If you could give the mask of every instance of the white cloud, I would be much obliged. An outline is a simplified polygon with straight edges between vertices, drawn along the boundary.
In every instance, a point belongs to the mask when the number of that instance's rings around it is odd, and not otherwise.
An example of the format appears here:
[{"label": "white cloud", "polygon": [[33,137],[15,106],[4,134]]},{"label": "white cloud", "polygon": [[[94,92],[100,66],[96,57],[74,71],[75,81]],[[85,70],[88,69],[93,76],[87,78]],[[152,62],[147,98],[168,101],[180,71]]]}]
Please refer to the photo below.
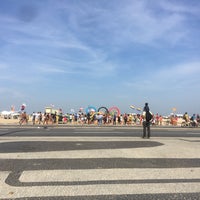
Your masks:
[{"label": "white cloud", "polygon": [[58,68],[58,67],[44,66],[40,67],[37,67],[37,68],[40,72],[44,72],[45,74],[48,73],[73,73],[71,72],[67,72],[66,70]]},{"label": "white cloud", "polygon": [[[161,5],[158,0],[155,4],[155,9],[153,6],[149,5],[147,1],[126,1],[118,6],[112,6],[114,7],[109,9],[105,9],[96,15],[95,15],[92,8],[86,10],[92,15],[93,13],[93,24],[96,24],[95,28],[94,26],[86,32],[80,23],[79,15],[75,15],[78,24],[76,29],[84,33],[89,33],[89,31],[96,34],[95,36],[91,36],[93,41],[94,40],[100,43],[104,41],[105,42],[114,46],[128,43],[132,42],[136,43],[149,44],[154,45],[164,41],[170,44],[176,44],[179,42],[184,42],[181,40],[188,37],[189,31],[185,23],[187,18],[184,12],[179,12],[174,9],[174,12],[167,11],[162,13],[162,9],[158,15],[158,10],[162,8],[163,5]],[[81,15],[81,22],[86,20],[89,15]],[[103,37],[101,33],[107,34],[105,38],[101,38]]]},{"label": "white cloud", "polygon": [[[144,3],[144,0],[141,4],[140,0],[139,3],[134,3],[124,8],[124,12],[117,18],[119,26],[118,29],[119,32],[122,31],[124,38],[121,38],[126,41],[126,37],[128,36],[128,39],[136,43],[151,44],[157,44],[162,41],[172,43],[179,42],[183,38],[187,36],[187,32],[184,25],[185,16],[178,13],[157,14],[157,10],[155,10],[151,7]],[[157,1],[157,7],[159,4]],[[123,26],[120,25],[123,24]]]},{"label": "white cloud", "polygon": [[189,88],[193,89],[195,88],[199,88],[200,87],[199,83],[200,79],[199,77],[200,71],[200,62],[189,62],[187,63],[179,64],[172,66],[167,66],[164,68],[157,69],[152,73],[153,72],[148,72],[143,76],[138,77],[133,80],[123,82],[128,87],[136,89],[134,90],[154,91],[159,90],[157,91],[169,90],[173,91],[177,89],[182,89],[183,91]]},{"label": "white cloud", "polygon": [[[116,87],[116,93],[120,93],[120,95],[129,96],[132,91],[138,94],[138,100],[147,96],[146,92],[153,93],[160,92],[173,91],[174,95],[178,91],[185,91],[185,87],[190,90],[191,84],[198,88],[199,86],[199,64],[198,57],[199,47],[198,30],[199,8],[197,3],[193,3],[184,1],[162,0],[157,1],[151,0],[127,0],[123,1],[119,0],[104,1],[70,1],[70,4],[65,1],[50,1],[46,5],[43,3],[37,3],[37,16],[28,21],[16,15],[16,10],[20,8],[22,3],[12,4],[13,8],[9,12],[5,11],[0,14],[0,30],[1,46],[0,62],[1,75],[0,73],[1,84],[7,82],[8,91],[1,91],[10,95],[14,92],[13,87],[25,90],[29,93],[28,89],[31,88],[31,93],[35,93],[34,99],[38,99],[41,91],[37,90],[38,87],[50,88],[53,83],[52,79],[65,83],[70,80],[76,88],[76,94],[84,91],[79,88],[87,88],[86,91],[97,92],[104,89],[104,85],[108,85],[105,92],[111,94],[109,90]],[[43,101],[49,100],[48,92]],[[188,60],[188,63],[180,63],[182,60]],[[172,66],[168,63],[179,63]],[[196,59],[198,62],[191,62]],[[83,80],[85,84],[81,84]],[[21,87],[23,83],[25,87]],[[57,79],[58,76],[62,78]]]},{"label": "white cloud", "polygon": [[25,95],[22,91],[14,89],[13,87],[13,89],[9,87],[0,87],[0,93],[2,97],[3,100],[4,97],[8,98],[8,97],[13,99],[14,98],[24,98],[25,96]]},{"label": "white cloud", "polygon": [[156,76],[159,77],[166,79],[171,78],[169,77],[179,79],[186,79],[198,76],[198,75],[200,72],[200,62],[187,62],[189,63],[178,64],[174,66],[165,67],[165,68],[158,72]]},{"label": "white cloud", "polygon": [[199,6],[195,5],[191,2],[188,4],[183,4],[182,1],[178,2],[162,0],[159,1],[161,8],[162,6],[162,9],[170,12],[183,13],[194,15],[198,15],[199,17],[200,9],[200,3]]}]

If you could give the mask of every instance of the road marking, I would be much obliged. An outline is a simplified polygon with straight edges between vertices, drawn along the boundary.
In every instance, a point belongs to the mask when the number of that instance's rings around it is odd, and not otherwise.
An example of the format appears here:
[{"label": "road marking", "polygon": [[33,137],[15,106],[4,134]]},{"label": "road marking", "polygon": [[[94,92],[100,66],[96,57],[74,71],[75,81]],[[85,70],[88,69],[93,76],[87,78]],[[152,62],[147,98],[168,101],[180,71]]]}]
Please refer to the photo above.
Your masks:
[{"label": "road marking", "polygon": [[[121,168],[109,169],[59,170],[44,170],[38,167],[35,171],[30,168],[32,171],[23,171],[19,179],[22,184],[12,186],[4,183],[11,172],[15,175],[20,173],[13,171],[12,172],[0,171],[0,199],[28,198],[47,197],[81,196],[110,195],[146,194],[170,194],[175,195],[181,193],[200,193],[200,184],[199,180],[200,176],[200,166],[192,168]],[[127,149],[113,149],[87,150],[59,151],[16,153],[0,153],[0,159],[34,159],[46,159],[50,158],[55,159],[64,158],[68,159],[73,158],[81,159],[88,158],[110,158],[108,159],[117,158],[117,159],[124,158],[161,158],[166,161],[166,158],[183,158],[187,159],[191,158],[200,159],[200,152],[196,150],[199,144],[197,143],[190,143],[186,141],[182,141],[176,138],[153,138],[149,140],[144,140],[137,138],[133,138],[129,137],[125,138],[116,137],[108,138],[96,137],[92,138],[88,137],[59,137],[40,138],[36,137],[14,137],[14,139],[7,137],[7,140],[12,142],[21,140],[32,141],[48,141],[49,139],[52,141],[76,141],[78,146],[83,141],[151,141],[164,142],[163,146],[147,148]],[[76,185],[71,184],[65,185],[65,182],[76,183]],[[161,179],[169,180],[168,183],[162,181]],[[64,185],[59,185],[59,182],[64,182]],[[6,137],[1,137],[1,143],[5,138]],[[144,180],[143,183],[136,181],[138,180]],[[155,182],[148,182],[148,180],[155,180]],[[23,170],[23,166],[20,165],[20,169]],[[9,160],[11,163],[16,161]],[[134,180],[129,182],[125,180]],[[176,178],[177,182],[173,182]],[[82,166],[76,165],[80,168]],[[19,180],[17,177],[15,181]],[[194,140],[199,138],[195,137]]]},{"label": "road marking", "polygon": [[51,170],[23,171],[19,179],[22,182],[75,182],[88,181],[117,180],[141,180],[139,179],[147,180],[152,179],[156,180],[163,179],[200,179],[200,168],[175,168],[171,169],[167,168],[152,168],[138,169],[136,168],[128,169],[95,169],[73,170]]},{"label": "road marking", "polygon": [[[147,141],[154,141],[161,142],[165,145],[155,147],[147,148],[140,148],[106,149],[101,149],[79,150],[72,150],[58,151],[36,152],[26,152],[20,153],[22,152],[14,153],[0,153],[0,159],[48,159],[55,158],[60,159],[83,158],[81,159],[88,158],[145,158],[193,158],[200,159],[200,151],[196,151],[199,147],[199,142],[190,142],[177,139],[169,140],[160,140],[152,139]],[[97,138],[71,138],[66,138],[58,141],[77,141],[77,144],[83,141],[124,141],[139,141],[143,142],[148,140],[135,139],[113,138],[114,139],[108,138],[100,138],[100,140]],[[47,141],[57,141],[59,140],[53,138]],[[9,141],[0,141],[0,143],[5,142],[14,142],[14,140]],[[37,141],[36,137],[35,140],[31,139],[28,141]],[[29,138],[24,138],[25,142]],[[197,140],[199,138],[193,138],[193,140]],[[38,141],[46,141],[42,139]],[[177,146],[175,151],[174,146]]]},{"label": "road marking", "polygon": [[186,132],[186,134],[199,134],[200,132]]},{"label": "road marking", "polygon": [[[50,137],[46,136],[48,137],[27,137],[21,136],[9,137],[3,136],[5,137],[2,137],[0,142],[10,142],[15,141],[13,142],[26,141],[99,141],[97,142],[106,141],[144,141],[144,139],[142,139],[139,137],[129,137],[111,136],[113,137],[99,136],[92,137],[90,136],[78,137],[74,136],[64,137],[55,137],[57,136]],[[157,138],[152,138],[152,141],[156,141],[159,139]],[[166,137],[165,136],[164,140],[168,139]],[[168,138],[170,140],[172,140],[172,138]],[[174,138],[173,139],[174,141]]]},{"label": "road marking", "polygon": [[100,133],[101,134],[106,133],[110,134],[111,133],[115,134],[119,133],[123,133],[122,134],[126,132],[117,131],[119,132],[115,131],[114,132],[110,131],[103,131],[105,130],[101,131],[97,131],[93,130],[94,131],[75,131],[72,133],[80,133],[80,134],[84,133],[88,134],[89,133],[95,133],[93,134]]},{"label": "road marking", "polygon": [[117,195],[140,194],[161,194],[172,193],[176,194],[181,193],[200,193],[200,182],[196,183],[167,183],[135,184],[104,184],[84,185],[62,186],[43,186],[13,187],[6,184],[1,184],[0,186],[1,188],[0,199],[11,198],[46,197],[50,197],[54,196],[58,197],[65,196],[82,196],[105,195]]}]

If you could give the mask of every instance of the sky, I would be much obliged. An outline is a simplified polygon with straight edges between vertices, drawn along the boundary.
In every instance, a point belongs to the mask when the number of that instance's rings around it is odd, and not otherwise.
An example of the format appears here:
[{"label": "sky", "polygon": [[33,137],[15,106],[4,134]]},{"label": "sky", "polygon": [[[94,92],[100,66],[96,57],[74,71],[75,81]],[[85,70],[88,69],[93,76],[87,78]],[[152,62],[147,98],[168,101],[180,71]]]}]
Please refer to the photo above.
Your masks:
[{"label": "sky", "polygon": [[200,75],[200,0],[122,0],[16,0],[0,0],[0,111],[10,109],[11,105],[15,105],[15,110],[19,110],[21,104],[25,103],[28,112],[44,111],[45,107],[53,105],[57,108],[61,108],[66,113],[72,109],[76,111],[81,107],[85,109],[89,106],[99,107],[104,106],[108,108],[116,106],[123,112],[135,112],[129,105],[133,105],[142,109],[147,101],[152,112],[166,115],[172,112],[174,107],[177,113],[200,113]]}]

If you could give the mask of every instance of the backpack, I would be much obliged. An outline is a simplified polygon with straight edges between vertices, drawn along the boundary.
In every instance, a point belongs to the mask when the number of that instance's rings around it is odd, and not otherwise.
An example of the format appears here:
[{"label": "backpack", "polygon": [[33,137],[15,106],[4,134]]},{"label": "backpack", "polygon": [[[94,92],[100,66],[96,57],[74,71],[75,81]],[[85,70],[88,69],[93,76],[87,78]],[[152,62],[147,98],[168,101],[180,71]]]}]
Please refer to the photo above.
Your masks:
[{"label": "backpack", "polygon": [[146,113],[146,121],[150,121],[153,117],[152,115],[149,111],[147,112]]}]

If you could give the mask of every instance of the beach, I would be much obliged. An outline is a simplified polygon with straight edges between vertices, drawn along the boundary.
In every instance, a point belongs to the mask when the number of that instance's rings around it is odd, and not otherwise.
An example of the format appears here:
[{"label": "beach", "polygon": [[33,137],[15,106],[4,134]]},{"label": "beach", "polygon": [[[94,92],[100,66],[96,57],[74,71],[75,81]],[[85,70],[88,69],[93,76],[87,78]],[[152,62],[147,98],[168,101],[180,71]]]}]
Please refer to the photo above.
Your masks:
[{"label": "beach", "polygon": [[0,125],[7,125],[11,124],[15,125],[19,124],[19,119],[5,119],[0,117]]}]

